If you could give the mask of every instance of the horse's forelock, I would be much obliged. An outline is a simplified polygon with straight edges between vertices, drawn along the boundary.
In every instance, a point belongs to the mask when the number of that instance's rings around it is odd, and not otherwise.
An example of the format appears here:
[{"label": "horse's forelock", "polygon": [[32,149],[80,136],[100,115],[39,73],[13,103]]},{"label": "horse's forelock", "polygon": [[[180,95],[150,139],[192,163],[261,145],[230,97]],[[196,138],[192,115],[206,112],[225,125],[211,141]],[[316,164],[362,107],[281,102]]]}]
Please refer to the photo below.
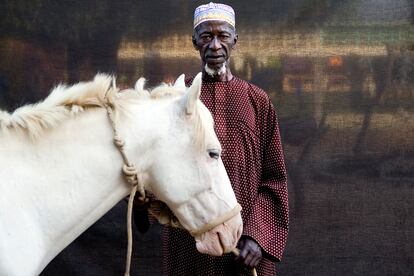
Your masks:
[{"label": "horse's forelock", "polygon": [[154,99],[159,99],[164,98],[175,97],[184,95],[185,91],[181,89],[179,89],[169,84],[166,84],[164,83],[151,90],[150,95],[151,98]]},{"label": "horse's forelock", "polygon": [[[195,111],[191,114],[192,118],[191,121],[194,134],[193,135],[193,141],[197,149],[204,151],[206,148],[208,141],[208,137],[212,137],[210,132],[215,130],[211,127],[214,123],[213,119],[207,108],[199,100],[196,105]],[[184,95],[185,91],[179,87],[164,83],[150,91],[150,95],[151,99],[156,100],[166,98],[176,98]]]}]

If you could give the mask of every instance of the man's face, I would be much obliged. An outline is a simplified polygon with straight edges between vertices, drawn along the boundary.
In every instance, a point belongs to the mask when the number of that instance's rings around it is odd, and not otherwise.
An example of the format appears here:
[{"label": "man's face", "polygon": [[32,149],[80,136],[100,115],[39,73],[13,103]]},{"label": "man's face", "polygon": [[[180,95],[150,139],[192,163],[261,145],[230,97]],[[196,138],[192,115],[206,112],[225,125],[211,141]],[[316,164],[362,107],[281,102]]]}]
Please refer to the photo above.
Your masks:
[{"label": "man's face", "polygon": [[234,49],[238,38],[234,28],[226,22],[220,21],[206,21],[197,26],[194,31],[193,40],[193,44],[196,50],[198,50],[203,63],[213,70],[219,70],[229,59],[231,54],[231,50]]}]

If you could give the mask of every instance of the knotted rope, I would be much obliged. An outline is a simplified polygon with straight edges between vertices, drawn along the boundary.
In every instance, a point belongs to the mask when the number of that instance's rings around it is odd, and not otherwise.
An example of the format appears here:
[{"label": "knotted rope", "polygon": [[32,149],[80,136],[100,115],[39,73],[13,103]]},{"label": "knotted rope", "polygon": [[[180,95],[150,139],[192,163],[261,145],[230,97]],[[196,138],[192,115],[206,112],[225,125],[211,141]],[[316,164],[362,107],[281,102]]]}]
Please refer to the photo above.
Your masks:
[{"label": "knotted rope", "polygon": [[125,276],[130,276],[130,270],[132,254],[133,239],[132,234],[132,217],[133,203],[137,190],[140,192],[139,200],[144,202],[147,201],[144,187],[142,183],[139,178],[139,174],[137,169],[134,164],[130,162],[126,155],[124,148],[125,142],[118,134],[116,122],[114,116],[112,106],[108,103],[104,104],[113,130],[114,136],[113,140],[118,149],[121,154],[124,164],[122,168],[123,173],[125,178],[127,182],[131,184],[131,192],[128,200],[127,219],[127,232],[128,238],[127,255],[125,271]]}]

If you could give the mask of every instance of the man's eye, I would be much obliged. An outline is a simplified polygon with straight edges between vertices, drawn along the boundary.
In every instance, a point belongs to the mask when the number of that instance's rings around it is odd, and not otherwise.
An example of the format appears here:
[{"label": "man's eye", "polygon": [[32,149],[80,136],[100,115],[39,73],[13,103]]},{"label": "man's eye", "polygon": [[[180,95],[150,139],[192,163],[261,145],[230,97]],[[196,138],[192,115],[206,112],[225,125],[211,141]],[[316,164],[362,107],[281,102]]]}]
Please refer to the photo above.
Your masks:
[{"label": "man's eye", "polygon": [[207,41],[211,39],[211,36],[207,35],[203,35],[202,37],[201,35],[201,39],[205,41]]}]

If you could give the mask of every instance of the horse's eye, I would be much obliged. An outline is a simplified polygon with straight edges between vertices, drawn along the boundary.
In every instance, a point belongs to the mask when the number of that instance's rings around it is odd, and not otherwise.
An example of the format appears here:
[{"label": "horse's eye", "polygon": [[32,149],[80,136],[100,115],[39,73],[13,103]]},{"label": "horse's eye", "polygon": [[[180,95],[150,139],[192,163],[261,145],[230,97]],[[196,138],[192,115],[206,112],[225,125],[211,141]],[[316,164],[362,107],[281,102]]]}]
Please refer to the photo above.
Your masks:
[{"label": "horse's eye", "polygon": [[210,158],[217,159],[219,159],[220,155],[220,151],[219,150],[211,149],[212,150],[208,150],[208,151]]}]

